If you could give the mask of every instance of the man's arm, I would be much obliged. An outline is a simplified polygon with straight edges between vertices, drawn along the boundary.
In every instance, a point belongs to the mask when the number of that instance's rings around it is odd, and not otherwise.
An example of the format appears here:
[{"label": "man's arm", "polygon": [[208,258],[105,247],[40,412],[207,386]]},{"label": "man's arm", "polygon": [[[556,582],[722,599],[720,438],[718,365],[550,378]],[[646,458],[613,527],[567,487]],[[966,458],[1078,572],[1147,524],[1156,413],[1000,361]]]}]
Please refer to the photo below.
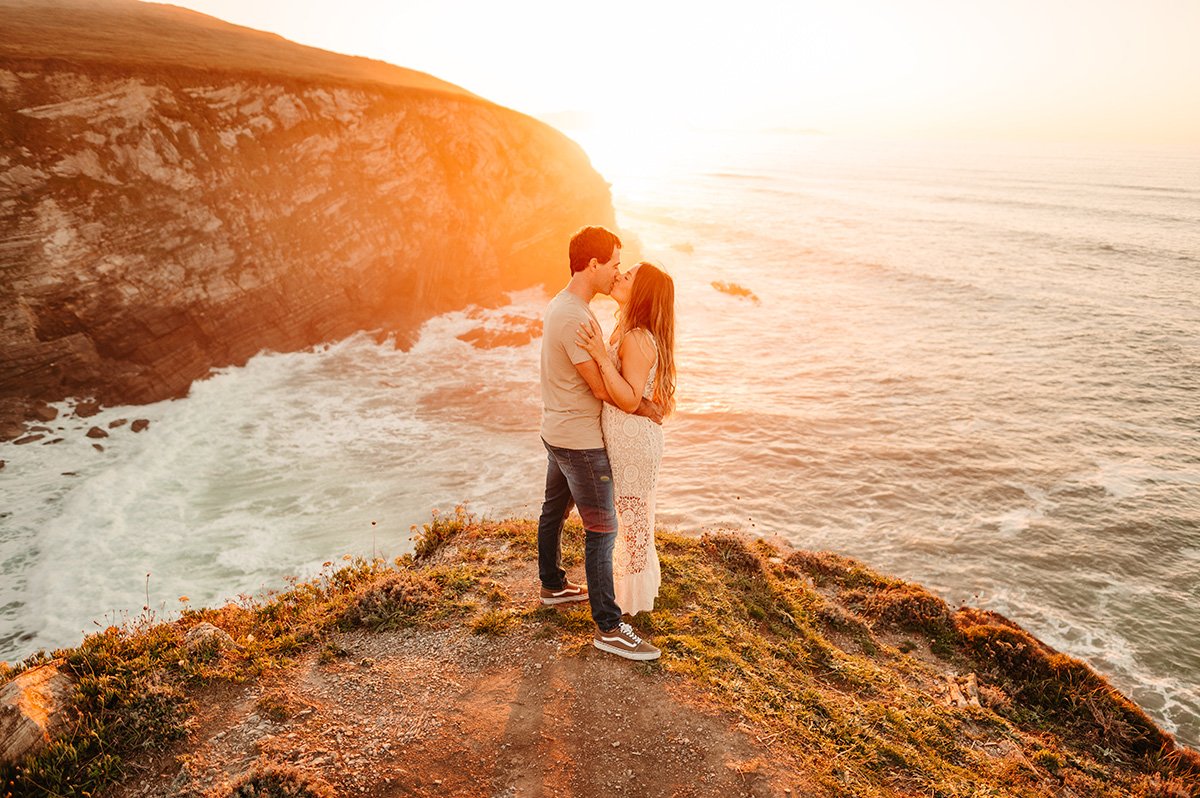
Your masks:
[{"label": "man's arm", "polygon": [[[616,406],[606,389],[599,367],[594,360],[590,359],[574,365],[591,390],[594,396],[602,401]],[[657,424],[662,424],[663,415],[661,408],[651,400],[642,397],[639,405],[633,414],[646,417]]]},{"label": "man's arm", "polygon": [[661,425],[664,418],[662,409],[658,404],[648,399],[643,397],[633,415],[643,416],[655,423]]},{"label": "man's arm", "polygon": [[586,361],[574,364],[576,368],[587,384],[595,397],[601,401],[614,404],[607,390],[598,365],[595,360],[590,358]]}]

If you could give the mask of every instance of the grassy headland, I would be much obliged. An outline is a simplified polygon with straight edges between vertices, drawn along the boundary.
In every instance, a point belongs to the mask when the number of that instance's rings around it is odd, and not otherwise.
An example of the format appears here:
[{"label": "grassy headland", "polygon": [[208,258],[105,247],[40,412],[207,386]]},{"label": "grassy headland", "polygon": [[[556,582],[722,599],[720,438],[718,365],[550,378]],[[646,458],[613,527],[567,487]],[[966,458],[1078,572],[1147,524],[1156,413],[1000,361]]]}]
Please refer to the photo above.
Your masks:
[{"label": "grassy headland", "polygon": [[[341,754],[356,743],[326,740],[341,765],[308,759],[299,766],[272,758],[306,740],[300,717],[312,717],[313,681],[362,677],[356,666],[384,668],[368,658],[352,665],[348,649],[359,645],[399,664],[418,646],[475,652],[481,681],[471,688],[431,684],[440,707],[457,706],[461,720],[506,673],[523,673],[542,697],[573,688],[548,672],[609,681],[666,701],[651,718],[630,711],[620,722],[621,739],[652,745],[672,714],[698,705],[722,718],[724,736],[708,732],[710,747],[748,745],[740,763],[724,765],[750,793],[834,796],[1200,796],[1200,754],[1177,745],[1139,709],[1084,663],[1050,649],[997,613],[950,607],[928,591],[832,554],[795,551],[734,534],[659,535],[663,585],[657,610],[636,621],[665,652],[658,662],[636,665],[592,650],[587,606],[541,607],[536,601],[536,523],[528,520],[475,521],[462,514],[435,518],[418,537],[414,554],[392,562],[356,560],[280,593],[215,609],[186,610],[177,621],[106,630],[54,655],[77,681],[69,731],[32,760],[3,773],[4,794],[124,794],[120,784],[176,769],[175,793],[244,794],[322,794],[353,776],[368,794],[435,794],[466,770],[499,785],[493,754],[469,761],[472,730],[482,739],[493,732],[485,723],[425,727],[416,753],[383,745],[368,763]],[[277,732],[270,745],[246,742],[245,758],[258,760],[239,775],[231,755],[211,753],[216,721],[198,721],[222,690],[259,685],[253,719]],[[585,747],[555,764],[571,793],[587,795],[633,786],[645,794],[670,794],[689,779],[725,778],[679,759],[679,772],[628,769],[602,783],[583,772],[586,757],[611,757],[612,746]],[[507,753],[529,771],[548,768],[542,751],[581,733],[555,725],[520,726],[521,701],[502,700]],[[234,644],[187,647],[186,633],[205,621],[229,633]],[[954,706],[950,681],[974,673],[981,706]],[[390,761],[416,758],[422,771],[407,784],[381,778]],[[574,528],[565,558],[573,570],[581,570],[580,530]],[[367,703],[357,724],[371,727]],[[403,638],[408,655],[391,645]]]},{"label": "grassy headland", "polygon": [[133,0],[0,0],[0,9],[5,21],[5,35],[0,41],[0,60],[51,59],[99,68],[115,67],[127,73],[133,67],[258,75],[273,78],[288,78],[419,90],[479,99],[467,90],[427,74],[367,58],[348,56],[294,43],[278,35],[228,23],[217,18],[177,6]]}]

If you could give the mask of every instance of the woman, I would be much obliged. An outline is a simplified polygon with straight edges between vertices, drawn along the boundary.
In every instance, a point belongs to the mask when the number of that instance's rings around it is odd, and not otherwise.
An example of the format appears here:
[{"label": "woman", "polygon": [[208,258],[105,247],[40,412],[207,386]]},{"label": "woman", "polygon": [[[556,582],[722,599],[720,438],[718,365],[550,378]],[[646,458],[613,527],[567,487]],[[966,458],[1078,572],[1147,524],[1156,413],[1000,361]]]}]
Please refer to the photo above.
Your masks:
[{"label": "woman", "polygon": [[582,326],[578,342],[596,361],[613,404],[605,403],[601,418],[603,437],[612,468],[619,533],[613,554],[616,601],[626,615],[652,610],[661,580],[654,539],[655,489],[663,448],[662,427],[645,417],[633,415],[643,397],[653,400],[667,416],[673,409],[676,373],[673,356],[674,340],[674,285],[670,276],[650,263],[641,262],[617,278],[610,295],[619,304],[618,323],[606,350],[600,330],[593,322]]}]

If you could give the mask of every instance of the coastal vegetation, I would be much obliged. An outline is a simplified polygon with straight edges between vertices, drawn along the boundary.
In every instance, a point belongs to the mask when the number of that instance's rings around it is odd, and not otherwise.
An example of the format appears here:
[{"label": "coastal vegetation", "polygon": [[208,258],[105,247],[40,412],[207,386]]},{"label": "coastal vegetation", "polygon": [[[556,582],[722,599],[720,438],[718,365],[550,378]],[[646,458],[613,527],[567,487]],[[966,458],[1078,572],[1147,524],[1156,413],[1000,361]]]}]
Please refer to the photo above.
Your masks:
[{"label": "coastal vegetation", "polygon": [[[999,614],[966,607],[952,609],[929,591],[833,554],[800,551],[732,532],[658,535],[664,583],[657,610],[636,620],[664,652],[659,662],[634,665],[592,651],[587,606],[541,607],[532,596],[537,522],[477,520],[460,511],[436,517],[417,534],[413,553],[391,562],[353,558],[329,564],[318,578],[217,608],[185,608],[177,619],[160,622],[146,614],[137,623],[92,634],[76,648],[39,654],[0,674],[3,681],[50,662],[75,681],[64,731],[39,753],[3,771],[3,795],[85,795],[115,789],[154,762],[173,761],[186,781],[190,750],[203,744],[205,731],[192,720],[213,691],[258,683],[282,686],[261,692],[253,711],[276,724],[286,724],[304,712],[290,676],[304,660],[318,671],[337,668],[348,659],[349,637],[466,635],[485,653],[520,637],[555,645],[556,658],[582,660],[617,677],[644,680],[665,694],[684,689],[726,718],[731,734],[743,734],[764,751],[774,774],[784,773],[810,795],[1103,796],[1187,797],[1200,795],[1200,754],[1179,745],[1087,664],[1051,649]],[[338,773],[265,760],[212,789],[223,795],[327,794]],[[582,564],[581,529],[568,528],[567,566]],[[501,655],[489,669],[521,668]]]}]

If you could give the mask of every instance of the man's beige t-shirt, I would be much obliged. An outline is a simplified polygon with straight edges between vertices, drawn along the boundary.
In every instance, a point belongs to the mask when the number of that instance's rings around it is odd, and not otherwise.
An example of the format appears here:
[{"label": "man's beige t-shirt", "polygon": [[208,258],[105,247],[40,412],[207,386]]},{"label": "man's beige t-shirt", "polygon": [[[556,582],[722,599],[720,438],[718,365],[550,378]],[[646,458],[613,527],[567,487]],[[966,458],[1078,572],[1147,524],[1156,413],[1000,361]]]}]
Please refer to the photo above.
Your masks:
[{"label": "man's beige t-shirt", "polygon": [[551,300],[545,313],[541,354],[541,387],[543,402],[542,438],[552,446],[571,449],[598,449],[604,447],[600,422],[602,402],[593,395],[587,383],[574,365],[591,359],[590,355],[575,343],[581,323],[596,320],[587,303],[565,288]]}]

